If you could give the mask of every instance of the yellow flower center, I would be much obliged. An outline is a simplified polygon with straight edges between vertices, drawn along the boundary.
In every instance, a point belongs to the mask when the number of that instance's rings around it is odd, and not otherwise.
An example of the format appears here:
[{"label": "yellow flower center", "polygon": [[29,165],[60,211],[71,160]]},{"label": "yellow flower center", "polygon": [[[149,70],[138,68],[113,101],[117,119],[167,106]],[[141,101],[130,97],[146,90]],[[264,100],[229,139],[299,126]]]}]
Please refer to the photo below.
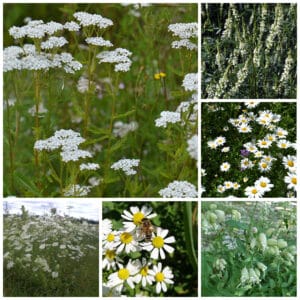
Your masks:
[{"label": "yellow flower center", "polygon": [[267,164],[266,163],[262,163],[261,166],[261,167],[265,169],[266,167],[267,169]]},{"label": "yellow flower center", "polygon": [[295,177],[294,176],[291,180],[292,183],[296,185],[297,183],[297,178]]},{"label": "yellow flower center", "polygon": [[266,182],[261,182],[260,185],[261,187],[265,188],[267,186]]},{"label": "yellow flower center", "polygon": [[155,278],[157,282],[161,282],[164,281],[164,274],[160,272],[158,272],[155,277]]},{"label": "yellow flower center", "polygon": [[277,133],[278,136],[282,136],[283,134],[284,133],[280,131],[278,132]]},{"label": "yellow flower center", "polygon": [[282,148],[286,148],[287,145],[284,143],[282,143],[281,146]]},{"label": "yellow flower center", "polygon": [[274,140],[273,136],[269,136],[268,139],[269,141],[273,141]]},{"label": "yellow flower center", "polygon": [[249,162],[248,161],[244,161],[244,165],[247,165],[245,166],[249,165]]},{"label": "yellow flower center", "polygon": [[126,280],[129,276],[130,274],[128,270],[124,268],[122,270],[121,268],[118,272],[118,277],[122,280]]},{"label": "yellow flower center", "polygon": [[138,212],[134,214],[133,217],[133,221],[135,225],[137,225],[141,224],[142,219],[144,218],[144,214],[142,212]]},{"label": "yellow flower center", "polygon": [[143,276],[147,276],[148,274],[148,266],[145,266],[141,269],[140,274]]},{"label": "yellow flower center", "polygon": [[247,131],[247,127],[243,127],[242,130],[243,131]]},{"label": "yellow flower center", "polygon": [[115,256],[115,251],[113,250],[106,250],[105,255],[107,259],[112,260],[114,259],[116,255]]},{"label": "yellow flower center", "polygon": [[131,243],[133,239],[133,237],[130,233],[126,232],[125,232],[121,234],[120,239],[122,243],[127,244]]},{"label": "yellow flower center", "polygon": [[155,248],[162,248],[164,245],[164,241],[162,237],[158,236],[154,238],[153,237],[152,243]]},{"label": "yellow flower center", "polygon": [[289,166],[290,167],[294,167],[294,162],[290,160],[287,162],[288,167]]},{"label": "yellow flower center", "polygon": [[253,189],[251,192],[253,193],[251,194],[255,194],[253,195],[257,194],[257,189]]},{"label": "yellow flower center", "polygon": [[268,143],[266,141],[262,141],[262,145],[266,145]]},{"label": "yellow flower center", "polygon": [[111,234],[108,234],[107,238],[106,238],[108,242],[113,242],[115,238],[114,234],[110,233]]}]

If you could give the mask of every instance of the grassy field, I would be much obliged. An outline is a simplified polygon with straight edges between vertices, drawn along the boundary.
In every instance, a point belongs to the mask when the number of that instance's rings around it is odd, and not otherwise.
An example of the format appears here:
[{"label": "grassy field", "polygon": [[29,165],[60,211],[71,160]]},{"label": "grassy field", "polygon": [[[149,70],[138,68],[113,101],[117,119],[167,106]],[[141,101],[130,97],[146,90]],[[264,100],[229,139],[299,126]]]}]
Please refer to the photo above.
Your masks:
[{"label": "grassy field", "polygon": [[[167,27],[172,24],[197,22],[197,6],[193,4],[129,5],[108,4],[4,4],[4,46],[20,46],[30,50],[26,58],[19,56],[16,61],[10,57],[15,52],[7,51],[4,59],[7,70],[4,75],[4,194],[27,197],[89,196],[106,197],[159,196],[159,191],[175,180],[197,185],[197,170],[195,158],[197,127],[195,86],[183,84],[186,75],[197,73],[197,51],[184,48],[172,49],[172,42],[180,39]],[[25,26],[26,17],[45,22],[55,21],[64,24],[70,21],[81,22],[72,15],[80,11],[97,14],[112,21],[113,25],[108,27],[82,26],[79,31],[58,30],[52,37],[59,37],[61,43],[68,42],[61,48],[47,49],[48,44],[43,44],[49,37],[12,39],[14,26]],[[75,145],[75,151],[63,154],[80,156],[64,162],[58,147],[48,152],[37,148],[36,141],[45,141],[63,129],[72,130],[83,139]],[[63,52],[70,53],[74,58],[71,64],[75,69],[71,75],[64,62],[60,62],[64,66],[34,69],[32,61],[37,62],[37,55],[29,53],[33,49],[51,61]],[[121,54],[124,63],[132,64],[126,72],[116,72],[113,64],[104,62],[100,64],[97,55],[105,50],[114,50],[121,47],[132,53]],[[137,160],[134,175],[126,175],[122,169],[111,169],[113,164],[124,158]],[[156,124],[163,111],[170,111],[178,120],[173,122],[168,119],[165,128]],[[105,46],[95,46],[86,42],[89,37],[97,37]],[[16,65],[21,61],[27,65],[19,70],[9,68],[14,61]],[[82,163],[93,163],[98,165],[88,166],[84,171],[79,168]],[[189,42],[198,44],[195,30]],[[114,45],[110,49],[108,40]],[[65,144],[70,144],[70,137]],[[133,161],[126,161],[130,166]]]},{"label": "grassy field", "polygon": [[296,203],[290,202],[202,202],[202,296],[217,296],[221,297],[240,296],[287,297],[296,296],[296,218]]},{"label": "grassy field", "polygon": [[4,231],[3,235],[4,257],[4,296],[16,297],[75,296],[82,297],[86,296],[95,297],[99,295],[99,282],[98,284],[99,262],[98,225],[82,220],[54,215],[37,216],[31,215],[24,209],[22,215],[4,215]]}]

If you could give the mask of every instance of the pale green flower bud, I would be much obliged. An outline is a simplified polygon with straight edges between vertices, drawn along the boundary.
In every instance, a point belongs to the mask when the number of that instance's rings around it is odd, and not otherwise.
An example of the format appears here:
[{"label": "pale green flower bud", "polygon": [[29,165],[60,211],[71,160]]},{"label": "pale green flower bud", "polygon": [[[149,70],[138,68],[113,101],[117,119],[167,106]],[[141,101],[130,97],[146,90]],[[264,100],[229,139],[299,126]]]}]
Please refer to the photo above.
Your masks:
[{"label": "pale green flower bud", "polygon": [[232,219],[236,221],[239,221],[241,218],[241,216],[240,212],[236,210],[232,210]]},{"label": "pale green flower bud", "polygon": [[247,282],[248,280],[249,282],[249,273],[247,268],[245,267],[244,267],[241,272],[241,276],[240,280],[242,284]]},{"label": "pale green flower bud", "polygon": [[266,268],[267,270],[267,265],[266,267],[263,263],[259,262],[258,261],[257,266],[262,272],[265,272]]},{"label": "pale green flower bud", "polygon": [[222,259],[217,259],[214,264],[215,269],[222,271],[226,268],[227,263],[224,259],[220,258]]},{"label": "pale green flower bud", "polygon": [[253,268],[250,268],[249,271],[249,282],[255,284],[259,283],[260,281],[260,280],[255,271]]},{"label": "pale green flower bud", "polygon": [[279,249],[281,249],[286,248],[288,244],[287,243],[285,240],[281,239],[279,239],[277,245]]},{"label": "pale green flower bud", "polygon": [[269,228],[266,232],[267,237],[268,236],[271,236],[273,233],[275,229],[273,228]]},{"label": "pale green flower bud", "polygon": [[263,251],[266,249],[267,245],[267,239],[265,234],[264,233],[260,233],[258,239],[260,243],[261,247]]},{"label": "pale green flower bud", "polygon": [[270,247],[274,246],[277,246],[277,242],[278,244],[277,240],[272,238],[273,239],[268,239],[267,242],[268,246],[272,246]]},{"label": "pale green flower bud", "polygon": [[211,210],[216,210],[217,209],[217,205],[215,204],[211,204],[210,207]]},{"label": "pale green flower bud", "polygon": [[259,276],[260,278],[261,273],[260,275],[260,270],[257,268],[254,269],[254,270],[258,278]]},{"label": "pale green flower bud", "polygon": [[220,210],[215,210],[215,215],[216,213],[218,220],[217,218],[218,222],[225,222],[225,215],[224,211]]},{"label": "pale green flower bud", "polygon": [[211,212],[208,212],[207,218],[208,218],[209,223],[214,224],[215,224],[217,219],[217,215]]},{"label": "pale green flower bud", "polygon": [[287,260],[294,262],[294,257],[291,253],[287,252],[285,252],[285,257],[286,255]]},{"label": "pale green flower bud", "polygon": [[256,246],[257,242],[255,238],[252,238],[250,244],[250,248],[252,249]]}]

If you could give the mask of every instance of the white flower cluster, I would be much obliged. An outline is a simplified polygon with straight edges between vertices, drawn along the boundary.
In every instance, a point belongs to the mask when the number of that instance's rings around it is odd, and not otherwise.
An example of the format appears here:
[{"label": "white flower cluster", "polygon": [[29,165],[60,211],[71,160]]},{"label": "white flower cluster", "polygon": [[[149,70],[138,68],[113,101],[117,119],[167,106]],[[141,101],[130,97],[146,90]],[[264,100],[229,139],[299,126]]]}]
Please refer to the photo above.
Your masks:
[{"label": "white flower cluster", "polygon": [[190,74],[186,74],[183,80],[182,86],[183,86],[186,91],[197,91],[198,89],[198,73],[188,73]]},{"label": "white flower cluster", "polygon": [[[162,263],[158,260],[164,260],[166,257],[166,253],[173,253],[174,249],[170,244],[175,243],[175,238],[172,236],[167,237],[169,230],[156,227],[151,224],[151,219],[158,215],[152,212],[152,208],[144,206],[140,209],[137,207],[130,207],[129,211],[124,210],[121,216],[124,220],[122,229],[114,231],[112,221],[108,219],[103,220],[102,238],[103,252],[102,268],[110,272],[107,282],[104,283],[105,290],[105,294],[110,295],[121,296],[124,289],[124,284],[127,283],[133,290],[136,284],[141,284],[140,290],[156,284],[156,293],[166,292],[169,285],[173,284],[173,275],[171,269],[167,266],[163,267]],[[130,259],[129,255],[134,252],[140,252],[142,257],[135,259]],[[144,229],[146,222],[150,227],[146,233]]]},{"label": "white flower cluster", "polygon": [[85,40],[87,44],[91,44],[91,45],[107,47],[112,47],[113,45],[110,41],[106,40],[105,40],[101,37],[88,37],[90,38],[86,38],[86,40]]},{"label": "white flower cluster", "polygon": [[196,198],[198,197],[198,193],[195,186],[192,184],[186,181],[178,181],[176,180],[171,183],[165,188],[159,191],[159,195],[163,197],[164,198]]},{"label": "white flower cluster", "polygon": [[45,50],[49,50],[50,49],[63,47],[64,45],[68,43],[68,41],[63,37],[58,37],[52,36],[54,37],[51,37],[47,40],[41,43],[41,49]]},{"label": "white flower cluster", "polygon": [[[97,226],[85,223],[75,222],[72,218],[55,215],[47,216],[30,216],[21,219],[20,215],[6,215],[4,222],[3,238],[4,242],[4,256],[3,254],[4,265],[8,270],[11,269],[16,272],[32,273],[39,272],[45,276],[45,280],[50,281],[56,278],[63,278],[64,274],[63,265],[67,260],[76,264],[80,262],[84,257],[92,255],[98,258],[98,250],[95,246],[98,242],[98,230]],[[95,241],[94,246],[81,241],[86,240]],[[23,255],[20,255],[20,251],[23,251]],[[19,266],[14,270],[15,265]]]},{"label": "white flower cluster", "polygon": [[9,29],[9,34],[15,39],[22,39],[26,37],[28,37],[32,39],[41,39],[47,35],[52,35],[57,32],[63,30],[63,25],[59,23],[51,21],[52,22],[45,23],[41,20],[33,20],[28,23],[28,24],[21,27],[14,26]]},{"label": "white flower cluster", "polygon": [[3,71],[6,72],[14,70],[48,70],[52,68],[62,68],[68,73],[74,73],[82,68],[82,64],[74,59],[72,55],[69,53],[64,52],[60,54],[53,55],[49,53],[37,53],[35,50],[35,46],[31,44],[24,44],[23,48],[15,46],[11,46],[4,49],[3,54]]},{"label": "white flower cluster", "polygon": [[92,14],[85,12],[75,12],[73,16],[79,21],[81,26],[85,27],[90,26],[96,26],[101,29],[104,29],[108,27],[113,25],[113,23],[111,19],[105,18],[98,14]]},{"label": "white flower cluster", "polygon": [[116,64],[115,67],[115,72],[126,72],[130,69],[132,62],[129,57],[133,54],[132,53],[126,49],[122,48],[118,48],[112,51],[104,51],[98,54],[97,57],[99,59],[99,63],[111,63]]},{"label": "white flower cluster", "polygon": [[122,137],[121,138],[125,136],[130,132],[131,132],[135,131],[138,127],[138,123],[135,121],[133,121],[129,123],[125,123],[121,121],[118,121],[114,123],[114,125],[113,132],[114,136],[118,137]]},{"label": "white flower cluster", "polygon": [[188,139],[187,143],[188,145],[187,150],[191,157],[192,158],[198,161],[198,137],[197,135],[193,135],[190,139]]},{"label": "white flower cluster", "polygon": [[168,123],[172,123],[173,124],[177,123],[181,121],[181,118],[180,113],[176,112],[166,111],[164,111],[160,113],[160,118],[156,119],[155,122],[156,127],[162,127],[166,128]]},{"label": "white flower cluster", "polygon": [[65,188],[64,196],[67,197],[80,197],[87,196],[89,193],[91,189],[91,187],[89,186],[84,186],[76,184],[69,186],[66,190]]},{"label": "white flower cluster", "polygon": [[120,170],[124,171],[126,175],[134,175],[138,172],[132,168],[134,167],[138,167],[139,165],[140,160],[138,159],[122,159],[116,162],[110,167],[115,170]]},{"label": "white flower cluster", "polygon": [[169,31],[173,32],[173,36],[177,36],[182,40],[174,41],[172,43],[172,48],[176,48],[177,49],[182,48],[186,48],[189,50],[197,50],[197,44],[193,43],[190,39],[193,38],[197,38],[198,36],[198,23],[194,22],[195,23],[180,23],[170,24],[168,27]]},{"label": "white flower cluster", "polygon": [[61,129],[55,132],[54,136],[44,140],[39,140],[35,142],[34,149],[38,151],[44,151],[42,150],[51,151],[61,148],[61,155],[62,161],[66,162],[73,161],[77,161],[82,158],[92,157],[91,153],[87,151],[78,149],[78,146],[85,141],[80,135],[80,134],[72,130]]},{"label": "white flower cluster", "polygon": [[78,31],[80,30],[80,27],[76,22],[72,21],[70,22],[66,22],[63,26],[65,27],[63,28],[71,32]]},{"label": "white flower cluster", "polygon": [[96,170],[100,168],[99,164],[95,163],[83,163],[80,165],[80,169],[81,171],[86,170]]}]

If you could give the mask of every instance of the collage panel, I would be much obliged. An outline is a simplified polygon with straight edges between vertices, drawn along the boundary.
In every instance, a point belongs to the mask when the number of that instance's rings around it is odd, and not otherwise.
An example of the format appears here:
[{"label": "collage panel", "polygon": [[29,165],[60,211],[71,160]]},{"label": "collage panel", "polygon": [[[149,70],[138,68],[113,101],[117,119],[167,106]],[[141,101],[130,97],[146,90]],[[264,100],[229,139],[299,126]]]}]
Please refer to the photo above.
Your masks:
[{"label": "collage panel", "polygon": [[246,101],[244,102],[227,102],[201,103],[201,167],[202,197],[260,198],[264,197],[271,198],[296,198],[297,176],[296,172],[297,162],[296,154],[297,150],[296,137],[296,102],[268,102]]},{"label": "collage panel", "polygon": [[297,293],[297,259],[296,255],[297,221],[296,202],[288,201],[275,201],[271,202],[265,201],[233,201],[212,201],[208,202],[202,201],[201,216],[201,254],[202,272],[201,283],[202,289],[201,294],[204,298],[210,296],[227,297],[295,297]]},{"label": "collage panel", "polygon": [[197,197],[197,146],[198,112],[197,108],[198,70],[198,16],[197,3],[172,3],[168,4],[74,3],[5,3],[4,8],[3,38],[4,104],[4,174],[3,193],[5,197],[173,197]]},{"label": "collage panel", "polygon": [[3,296],[8,297],[99,297],[99,202],[87,199],[83,202],[74,200],[29,200],[7,199],[3,201]]},{"label": "collage panel", "polygon": [[202,85],[201,98],[206,99],[297,99],[297,4],[293,3],[217,3],[201,4],[201,34],[202,38],[201,49],[201,63]]},{"label": "collage panel", "polygon": [[102,202],[102,227],[101,234],[103,260],[99,263],[102,270],[102,297],[198,297],[198,201],[174,202],[165,202],[161,201],[149,202],[134,202],[130,201],[122,202]]}]

